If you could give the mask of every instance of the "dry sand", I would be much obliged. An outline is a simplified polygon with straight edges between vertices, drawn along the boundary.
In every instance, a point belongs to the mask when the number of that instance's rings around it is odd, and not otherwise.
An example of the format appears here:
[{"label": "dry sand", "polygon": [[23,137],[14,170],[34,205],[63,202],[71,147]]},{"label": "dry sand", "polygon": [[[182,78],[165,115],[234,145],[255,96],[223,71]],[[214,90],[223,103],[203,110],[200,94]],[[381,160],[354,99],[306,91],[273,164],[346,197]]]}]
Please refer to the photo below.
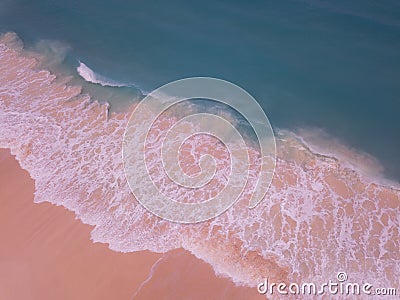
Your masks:
[{"label": "dry sand", "polygon": [[[114,249],[171,249],[181,245],[214,266],[214,270],[228,275],[236,281],[255,286],[259,279],[267,277],[274,282],[324,281],[335,277],[338,271],[345,270],[354,282],[372,281],[382,287],[398,287],[400,265],[399,228],[400,190],[382,185],[350,168],[343,166],[339,159],[314,153],[296,139],[284,135],[278,139],[277,169],[269,193],[256,210],[248,210],[245,197],[214,222],[205,222],[194,227],[182,226],[177,228],[144,211],[133,198],[126,182],[120,152],[120,143],[128,117],[127,113],[109,115],[107,105],[102,105],[82,94],[79,87],[64,86],[63,80],[44,70],[36,70],[37,61],[25,53],[8,46],[7,38],[14,40],[15,36],[8,34],[0,42],[0,79],[4,93],[0,93],[1,116],[0,146],[12,149],[23,166],[36,181],[35,201],[57,203],[72,210],[87,223],[98,225],[92,235],[95,240],[110,242]],[[89,239],[92,227],[75,220],[75,214],[47,203],[33,204],[33,181],[5,151],[0,171],[0,216],[2,245],[0,252],[0,299],[130,299],[133,295],[138,299],[247,299],[258,296],[254,288],[237,288],[230,280],[217,278],[210,266],[181,249],[162,255],[146,252],[123,254],[112,252],[105,244],[95,244]]]},{"label": "dry sand", "polygon": [[21,169],[18,163],[8,150],[0,150],[0,237],[1,241],[0,254],[0,299],[130,299],[135,295],[135,299],[250,299],[261,298],[254,289],[237,287],[230,280],[216,277],[211,267],[186,251],[180,249],[164,254],[153,253],[148,251],[132,253],[120,253],[112,251],[105,244],[93,243],[90,239],[91,226],[83,224],[75,218],[73,213],[61,207],[57,207],[49,203],[33,204],[34,183],[27,172]]}]

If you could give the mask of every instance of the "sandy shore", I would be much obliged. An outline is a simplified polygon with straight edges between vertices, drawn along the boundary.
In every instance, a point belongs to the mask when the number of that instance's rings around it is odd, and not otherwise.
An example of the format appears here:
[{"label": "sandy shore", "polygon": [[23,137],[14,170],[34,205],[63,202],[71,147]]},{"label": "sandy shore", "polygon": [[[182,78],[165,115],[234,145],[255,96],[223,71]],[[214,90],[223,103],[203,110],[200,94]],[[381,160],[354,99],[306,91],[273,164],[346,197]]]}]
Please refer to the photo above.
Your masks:
[{"label": "sandy shore", "polygon": [[210,266],[183,250],[176,250],[163,255],[147,251],[131,253],[120,253],[112,251],[105,244],[93,243],[90,239],[91,226],[83,224],[76,219],[73,213],[61,207],[57,207],[49,203],[33,204],[34,183],[26,171],[20,168],[18,163],[8,150],[0,150],[0,237],[1,241],[0,254],[0,299],[130,299],[135,295],[134,299],[180,299],[184,297],[192,299],[249,299],[256,298],[257,294],[254,289],[237,287],[227,279],[217,278]]},{"label": "sandy shore", "polygon": [[[0,217],[5,238],[1,258],[4,281],[16,282],[25,288],[13,288],[11,284],[3,284],[7,289],[6,298],[27,299],[25,294],[18,297],[9,293],[24,292],[36,299],[72,299],[128,299],[134,296],[138,299],[249,299],[256,294],[255,286],[266,277],[272,282],[325,282],[336,278],[337,273],[344,270],[352,282],[373,282],[376,287],[399,287],[400,264],[399,240],[400,208],[400,190],[397,186],[388,186],[348,165],[345,159],[316,152],[289,132],[277,135],[277,164],[273,182],[264,200],[253,210],[248,209],[248,196],[252,193],[251,178],[239,200],[225,213],[210,221],[187,226],[161,220],[144,209],[133,196],[126,181],[121,153],[121,143],[130,112],[110,113],[108,104],[101,104],[82,92],[80,87],[66,84],[67,78],[57,77],[39,66],[41,58],[21,49],[15,34],[6,34],[0,41],[0,122],[0,147],[10,149],[35,183],[34,201],[40,205],[33,204],[33,184],[25,172],[26,183],[6,167],[1,170],[1,193],[5,198]],[[163,174],[159,160],[153,159],[154,175]],[[178,193],[180,187],[164,185],[163,189]],[[161,154],[160,137],[152,148]],[[135,128],[140,134],[146,130],[139,121]],[[236,288],[230,280],[253,288]],[[162,256],[143,251],[165,252],[177,249]],[[231,279],[218,279],[212,270]],[[215,155],[220,149],[206,143]],[[204,199],[204,195],[193,195],[192,199]],[[74,220],[75,216],[95,228]],[[121,254],[108,250],[112,249],[133,254]],[[215,178],[223,182],[225,177],[221,174]],[[200,260],[181,249],[194,253]],[[156,178],[163,183],[163,175]],[[53,207],[48,202],[64,207]]]}]

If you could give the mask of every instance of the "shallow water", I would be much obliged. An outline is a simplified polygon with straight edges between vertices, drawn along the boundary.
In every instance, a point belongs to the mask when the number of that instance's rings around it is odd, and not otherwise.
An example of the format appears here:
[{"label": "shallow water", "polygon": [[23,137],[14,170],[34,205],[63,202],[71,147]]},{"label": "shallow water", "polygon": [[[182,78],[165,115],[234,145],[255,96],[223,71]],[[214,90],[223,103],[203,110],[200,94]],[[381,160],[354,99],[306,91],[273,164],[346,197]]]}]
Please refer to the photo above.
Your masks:
[{"label": "shallow water", "polygon": [[[127,112],[109,114],[107,105],[91,101],[89,97],[81,94],[81,88],[67,85],[45,70],[38,71],[36,60],[0,42],[0,122],[2,126],[0,133],[0,147],[9,148],[35,181],[35,202],[46,201],[69,208],[82,222],[96,226],[91,234],[93,241],[107,243],[111,249],[123,252],[146,250],[161,252],[183,247],[210,264],[217,274],[230,277],[235,283],[253,287],[266,277],[276,282],[324,281],[335,278],[338,271],[345,270],[353,282],[374,282],[375,286],[398,287],[400,267],[399,238],[400,216],[400,188],[382,185],[336,157],[322,155],[311,150],[290,132],[279,133],[277,139],[278,152],[276,172],[271,187],[263,201],[254,209],[247,209],[248,200],[253,191],[256,173],[250,172],[246,187],[236,203],[226,212],[212,220],[192,225],[164,221],[145,210],[132,195],[125,178],[121,152],[121,141],[129,116]],[[160,140],[165,131],[159,129],[172,123],[172,119],[161,119],[154,127],[157,135],[150,144],[152,150],[146,153],[152,156],[149,169],[159,187],[173,195],[185,195],[189,200],[206,199],[215,191],[192,190],[186,191],[165,179],[165,174],[160,169]],[[197,152],[209,148],[222,166],[215,179],[216,187],[226,184],[224,169],[228,163],[222,146],[216,146],[208,139],[193,139],[188,142],[197,151],[185,153],[184,169],[196,165]],[[4,39],[13,40],[15,36],[9,35]],[[143,129],[139,124],[136,129],[139,133]]]},{"label": "shallow water", "polygon": [[[234,82],[249,91],[260,103],[270,118],[273,126],[294,130],[308,127],[322,129],[343,143],[377,157],[383,163],[387,177],[400,181],[400,123],[397,115],[400,110],[398,98],[400,94],[400,7],[397,1],[337,1],[333,4],[317,1],[292,1],[269,3],[253,0],[251,4],[240,1],[203,1],[196,3],[175,0],[166,2],[108,1],[12,1],[0,0],[0,30],[14,30],[32,47],[44,40],[60,41],[70,49],[60,58],[71,74],[77,76],[76,68],[80,60],[98,73],[114,81],[131,84],[144,91],[150,91],[170,81],[190,76],[213,76]],[[137,91],[101,89],[89,85],[84,88],[97,98],[115,99],[114,107],[121,107],[129,99],[138,97]],[[66,50],[55,47],[54,52]]]}]

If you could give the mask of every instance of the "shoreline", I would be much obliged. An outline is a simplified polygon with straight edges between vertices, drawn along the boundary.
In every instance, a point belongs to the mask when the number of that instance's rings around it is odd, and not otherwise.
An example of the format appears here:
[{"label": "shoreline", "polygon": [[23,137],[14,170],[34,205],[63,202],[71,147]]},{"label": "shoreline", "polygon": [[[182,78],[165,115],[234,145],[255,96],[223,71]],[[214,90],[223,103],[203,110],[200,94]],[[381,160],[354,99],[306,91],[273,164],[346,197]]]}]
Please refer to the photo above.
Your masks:
[{"label": "shoreline", "polygon": [[[163,254],[146,251],[127,253],[116,252],[108,248],[107,244],[91,242],[90,234],[93,226],[84,224],[77,220],[74,213],[63,208],[49,203],[33,203],[34,183],[26,171],[22,169],[7,149],[0,149],[0,189],[2,193],[0,200],[0,237],[3,245],[0,249],[0,294],[9,299],[132,299],[136,292],[136,299],[149,299],[153,296],[160,299],[174,299],[180,293],[184,296],[185,288],[190,287],[186,292],[196,291],[192,299],[203,299],[208,296],[216,298],[226,295],[231,299],[242,299],[245,295],[249,299],[260,299],[255,289],[235,286],[229,279],[216,277],[211,267],[185,250],[179,249]],[[171,293],[169,298],[165,298],[164,292],[175,290],[178,294]],[[170,272],[174,272],[173,280],[167,280]],[[180,268],[181,272],[175,271]]]},{"label": "shoreline", "polygon": [[287,139],[279,143],[277,170],[270,191],[257,210],[248,210],[245,196],[224,214],[212,221],[192,226],[182,226],[165,222],[154,217],[137,204],[125,182],[118,144],[124,130],[127,114],[108,114],[108,106],[91,100],[89,96],[81,94],[79,87],[66,85],[49,72],[34,70],[35,62],[14,50],[0,48],[5,54],[0,57],[4,62],[5,89],[2,117],[4,121],[4,130],[0,145],[11,149],[17,156],[23,168],[28,170],[36,182],[35,201],[61,205],[74,212],[83,223],[95,225],[91,233],[92,241],[108,243],[111,249],[126,252],[150,249],[160,252],[183,247],[211,265],[216,273],[227,276],[236,283],[255,286],[263,276],[275,280],[327,280],[337,272],[336,268],[346,269],[354,280],[379,278],[379,283],[397,285],[396,273],[400,270],[398,245],[399,203],[399,192],[379,185],[355,171],[345,167],[341,162],[317,155],[306,149],[295,139]]},{"label": "shoreline", "polygon": [[[91,226],[86,225],[75,219],[74,213],[49,203],[35,204],[33,200],[34,184],[26,171],[22,170],[12,155],[6,150],[0,149],[1,162],[0,183],[0,189],[7,192],[2,194],[1,200],[1,227],[0,236],[2,243],[0,259],[1,281],[0,289],[3,296],[9,295],[8,299],[56,299],[74,299],[81,297],[88,299],[106,299],[115,296],[122,299],[129,299],[135,288],[145,279],[150,268],[160,255],[148,251],[137,254],[118,254],[108,249],[107,244],[93,243],[90,239]],[[107,290],[106,285],[98,286],[97,283],[102,281],[116,286],[114,291]],[[121,288],[128,285],[128,279],[131,285],[129,289]],[[135,266],[135,261],[140,267]]]}]

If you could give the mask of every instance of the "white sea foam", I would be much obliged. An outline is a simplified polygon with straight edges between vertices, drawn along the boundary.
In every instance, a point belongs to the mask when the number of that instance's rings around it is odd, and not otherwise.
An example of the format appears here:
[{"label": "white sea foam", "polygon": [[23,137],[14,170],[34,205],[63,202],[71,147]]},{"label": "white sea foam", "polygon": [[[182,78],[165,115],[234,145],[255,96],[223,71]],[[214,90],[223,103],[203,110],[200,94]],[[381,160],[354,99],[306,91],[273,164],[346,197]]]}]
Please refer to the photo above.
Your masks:
[{"label": "white sea foam", "polygon": [[312,151],[323,155],[338,158],[342,164],[359,172],[372,179],[376,182],[391,187],[395,188],[399,186],[399,182],[385,177],[384,172],[385,171],[383,165],[376,158],[369,154],[358,149],[353,148],[347,145],[336,137],[331,135],[321,128],[316,128],[299,128],[294,132],[296,133],[283,130],[279,130],[284,134],[290,134],[299,140]]},{"label": "white sea foam", "polygon": [[121,87],[128,86],[128,85],[116,82],[96,73],[90,68],[85,64],[83,62],[79,61],[79,66],[77,67],[77,71],[81,77],[87,81],[88,82],[96,84],[99,84],[103,86],[117,87]]},{"label": "white sea foam", "polygon": [[[48,72],[34,70],[35,60],[27,58],[0,42],[0,147],[9,148],[35,181],[35,202],[47,201],[74,211],[80,220],[95,227],[91,234],[93,241],[108,243],[111,249],[124,252],[143,250],[162,252],[182,247],[211,264],[217,273],[232,278],[236,283],[254,286],[265,277],[293,282],[316,282],[334,279],[338,271],[346,270],[352,281],[371,281],[382,286],[397,286],[400,269],[399,237],[400,219],[399,190],[391,189],[375,184],[372,179],[342,165],[339,159],[323,156],[312,152],[292,135],[281,135],[278,140],[278,160],[274,181],[265,199],[254,210],[247,207],[255,172],[250,172],[250,181],[242,197],[225,213],[210,221],[192,225],[176,224],[159,219],[143,208],[132,195],[125,179],[121,151],[122,138],[130,113],[108,114],[108,107],[91,101],[89,97],[81,95],[79,87],[65,86]],[[159,142],[165,132],[160,128],[171,123],[174,119],[165,119],[155,123],[155,130],[149,135],[150,143],[149,152],[155,159],[149,160],[149,167],[156,183],[175,198],[183,196],[206,200],[208,192],[185,191],[168,183],[157,156],[161,157]],[[200,155],[195,151],[206,142],[206,148],[221,154],[215,180],[215,187],[223,186],[226,181],[226,160],[221,147],[206,139],[193,139],[189,141],[189,156],[194,159]],[[135,130],[145,130],[139,124]]]}]

